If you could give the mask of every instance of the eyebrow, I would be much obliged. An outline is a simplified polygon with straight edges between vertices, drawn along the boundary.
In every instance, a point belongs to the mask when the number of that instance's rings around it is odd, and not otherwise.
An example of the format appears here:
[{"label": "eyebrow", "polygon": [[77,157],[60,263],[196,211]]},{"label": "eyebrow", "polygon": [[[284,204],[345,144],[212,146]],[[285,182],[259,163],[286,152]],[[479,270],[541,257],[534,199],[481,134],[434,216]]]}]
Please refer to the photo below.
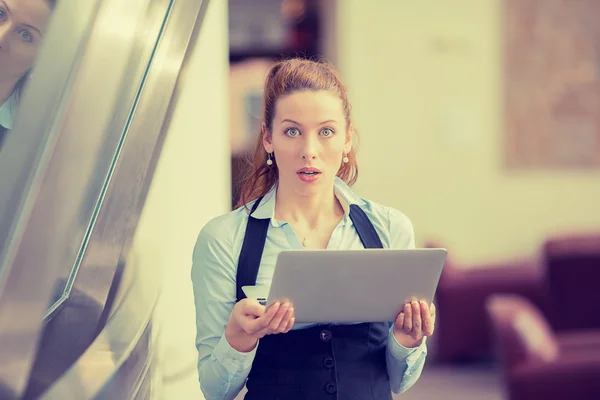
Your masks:
[{"label": "eyebrow", "polygon": [[[281,122],[281,123],[288,122],[301,126],[303,125],[293,120],[289,119],[283,119]],[[338,121],[334,120],[327,120],[320,123],[318,124],[321,125],[328,123],[335,123]]]},{"label": "eyebrow", "polygon": [[37,33],[41,36],[42,34],[40,30],[34,26],[27,24],[23,24],[23,25],[32,29],[36,31],[37,31]]},{"label": "eyebrow", "polygon": [[[29,24],[26,24],[22,23],[23,26],[28,27],[36,31],[37,31],[40,36],[42,35],[40,30],[36,27]],[[3,1],[1,1],[1,3],[8,13],[10,16],[11,14],[11,13],[10,9],[7,4]]]}]

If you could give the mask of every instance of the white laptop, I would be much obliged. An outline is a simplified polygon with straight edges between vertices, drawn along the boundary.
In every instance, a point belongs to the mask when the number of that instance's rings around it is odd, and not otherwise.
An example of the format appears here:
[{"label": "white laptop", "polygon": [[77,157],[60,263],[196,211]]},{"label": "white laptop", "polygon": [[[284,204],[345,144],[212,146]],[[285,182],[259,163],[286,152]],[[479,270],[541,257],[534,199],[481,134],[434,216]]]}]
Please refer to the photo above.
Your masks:
[{"label": "white laptop", "polygon": [[290,300],[295,307],[296,323],[347,322],[382,322],[394,320],[406,302],[416,299],[432,303],[447,254],[446,249],[427,249],[394,250],[390,249],[328,250],[304,250],[282,251],[278,257],[271,286],[246,286],[242,288],[247,297],[256,299],[265,305],[280,301]]}]

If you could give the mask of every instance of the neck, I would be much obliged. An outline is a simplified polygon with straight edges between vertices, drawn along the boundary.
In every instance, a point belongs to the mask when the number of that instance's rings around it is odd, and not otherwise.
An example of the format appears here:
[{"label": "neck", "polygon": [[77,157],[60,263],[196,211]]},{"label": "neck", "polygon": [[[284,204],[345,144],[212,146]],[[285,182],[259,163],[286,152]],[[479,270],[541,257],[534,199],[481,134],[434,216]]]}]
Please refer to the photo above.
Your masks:
[{"label": "neck", "polygon": [[326,221],[334,217],[342,215],[344,211],[341,205],[335,195],[332,187],[328,190],[306,196],[299,194],[291,188],[280,185],[277,190],[275,213],[276,218],[293,224],[299,222],[306,225],[309,229],[314,229],[318,227],[322,221]]}]

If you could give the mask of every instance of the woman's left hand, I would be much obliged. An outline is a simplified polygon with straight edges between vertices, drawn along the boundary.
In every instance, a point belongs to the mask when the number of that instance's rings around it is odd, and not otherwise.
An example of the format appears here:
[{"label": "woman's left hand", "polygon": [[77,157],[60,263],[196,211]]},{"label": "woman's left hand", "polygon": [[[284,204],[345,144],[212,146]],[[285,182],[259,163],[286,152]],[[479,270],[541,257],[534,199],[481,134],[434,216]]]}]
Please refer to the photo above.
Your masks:
[{"label": "woman's left hand", "polygon": [[403,310],[399,314],[394,323],[393,332],[396,339],[401,345],[408,348],[417,347],[422,343],[423,337],[432,335],[434,331],[434,327],[436,315],[436,309],[433,303],[429,306],[425,301],[417,301],[415,300],[410,303],[406,303]]}]

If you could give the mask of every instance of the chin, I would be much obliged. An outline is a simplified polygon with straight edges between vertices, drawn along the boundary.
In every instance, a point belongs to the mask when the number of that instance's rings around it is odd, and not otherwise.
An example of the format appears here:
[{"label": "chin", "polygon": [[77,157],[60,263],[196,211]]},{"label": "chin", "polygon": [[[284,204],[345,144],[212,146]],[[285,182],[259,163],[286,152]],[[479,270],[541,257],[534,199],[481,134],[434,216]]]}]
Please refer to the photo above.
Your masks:
[{"label": "chin", "polygon": [[320,179],[314,182],[304,182],[297,178],[296,179],[297,181],[292,186],[294,191],[298,194],[304,196],[310,196],[316,194],[322,193],[325,189],[329,188],[333,188],[334,183],[333,180],[321,176]]},{"label": "chin", "polygon": [[322,189],[319,184],[318,186],[313,184],[308,185],[304,184],[300,184],[302,185],[295,185],[293,188],[294,192],[299,195],[305,197],[309,197],[321,192]]}]

